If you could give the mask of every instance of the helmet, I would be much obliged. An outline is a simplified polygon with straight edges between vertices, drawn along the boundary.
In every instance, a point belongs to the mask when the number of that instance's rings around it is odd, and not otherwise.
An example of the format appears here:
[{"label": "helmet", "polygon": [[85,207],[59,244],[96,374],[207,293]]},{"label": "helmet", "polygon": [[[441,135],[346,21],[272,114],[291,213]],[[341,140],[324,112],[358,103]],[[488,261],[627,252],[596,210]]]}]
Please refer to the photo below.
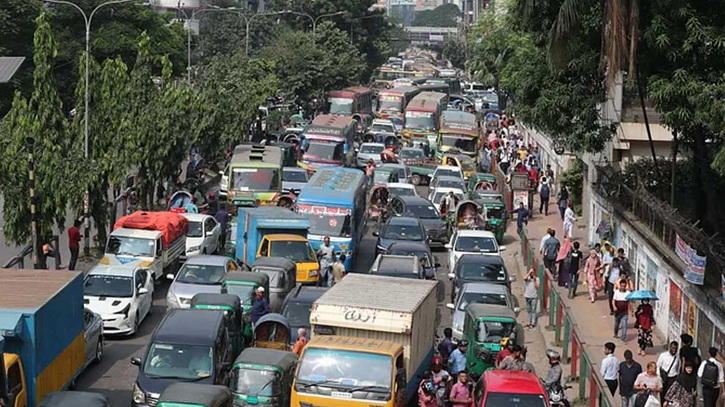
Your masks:
[{"label": "helmet", "polygon": [[547,349],[546,354],[548,358],[550,361],[555,360],[560,360],[560,354],[555,350],[551,349]]},{"label": "helmet", "polygon": [[462,340],[458,342],[458,347],[464,347],[468,346],[468,341],[466,340]]},{"label": "helmet", "polygon": [[432,357],[431,364],[433,365],[442,365],[442,358],[440,355],[436,355]]}]

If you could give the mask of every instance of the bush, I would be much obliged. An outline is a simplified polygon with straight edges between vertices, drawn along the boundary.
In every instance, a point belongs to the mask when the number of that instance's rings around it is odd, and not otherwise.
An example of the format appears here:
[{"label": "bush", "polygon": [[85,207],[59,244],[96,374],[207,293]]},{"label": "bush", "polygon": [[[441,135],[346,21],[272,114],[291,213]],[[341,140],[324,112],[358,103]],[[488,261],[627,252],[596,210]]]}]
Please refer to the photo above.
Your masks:
[{"label": "bush", "polygon": [[577,215],[581,215],[582,211],[582,197],[584,174],[583,172],[584,168],[582,161],[578,158],[572,167],[562,173],[560,180],[560,184],[565,186],[569,193],[569,198],[573,204],[573,209]]}]

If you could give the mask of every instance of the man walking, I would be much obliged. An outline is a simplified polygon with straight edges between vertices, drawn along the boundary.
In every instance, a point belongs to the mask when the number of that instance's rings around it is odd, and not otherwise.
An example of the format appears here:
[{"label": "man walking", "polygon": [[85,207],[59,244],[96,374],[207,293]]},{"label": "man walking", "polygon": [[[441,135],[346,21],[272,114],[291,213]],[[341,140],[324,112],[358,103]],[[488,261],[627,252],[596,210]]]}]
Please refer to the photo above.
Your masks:
[{"label": "man walking", "polygon": [[229,218],[229,212],[228,214],[226,203],[223,202],[219,204],[218,209],[214,216],[216,221],[220,224],[221,234],[220,244],[219,251],[220,253],[225,250],[227,230],[227,226]]},{"label": "man walking", "polygon": [[723,369],[723,366],[716,358],[718,351],[716,347],[710,347],[708,351],[709,357],[705,362],[701,364],[698,370],[698,375],[700,379],[702,386],[703,403],[704,407],[715,407],[720,394],[721,389],[725,380]]},{"label": "man walking", "polygon": [[550,197],[551,190],[548,181],[547,177],[542,177],[541,184],[539,188],[540,206],[539,210],[540,214],[543,213],[548,216],[549,201]]},{"label": "man walking", "polygon": [[635,393],[634,388],[634,384],[639,374],[642,373],[642,367],[638,362],[634,361],[632,352],[628,349],[624,351],[625,361],[620,363],[619,368],[619,380],[620,394],[622,402],[622,407],[634,407],[634,397]]},{"label": "man walking", "polygon": [[657,370],[662,378],[662,391],[661,396],[664,398],[669,388],[675,380],[680,371],[680,361],[678,353],[678,344],[676,341],[672,341],[669,345],[668,351],[664,352],[660,354],[656,363]]},{"label": "man walking", "polygon": [[454,349],[454,345],[452,339],[452,330],[449,326],[443,330],[444,335],[444,339],[440,342],[437,348],[441,356],[443,364],[447,365],[450,356]]},{"label": "man walking", "polygon": [[528,320],[527,328],[535,328],[537,323],[538,316],[537,312],[538,300],[538,292],[540,285],[540,281],[536,273],[535,269],[531,268],[527,274],[524,280],[525,287],[524,294],[527,306]]},{"label": "man walking", "polygon": [[78,258],[79,252],[79,245],[81,238],[81,234],[79,230],[81,223],[80,219],[76,219],[71,227],[67,230],[69,242],[68,243],[70,254],[70,259],[68,267],[69,270],[75,270],[76,264]]},{"label": "man walking", "polygon": [[549,270],[552,275],[556,275],[556,269],[555,265],[558,254],[560,247],[560,243],[555,236],[556,232],[552,229],[549,234],[551,235],[547,240],[544,245],[544,263],[545,267]]},{"label": "man walking", "polygon": [[457,348],[451,353],[449,357],[450,373],[456,375],[461,372],[465,372],[466,364],[466,356],[465,356],[468,344],[466,340],[461,340]]},{"label": "man walking", "polygon": [[613,298],[616,290],[618,289],[617,284],[620,278],[620,270],[618,264],[618,260],[615,256],[612,260],[609,270],[606,283],[606,290],[608,297],[610,311],[610,315],[614,315],[615,313]]},{"label": "man walking", "polygon": [[331,276],[332,278],[332,284],[327,283],[329,287],[340,282],[344,276],[346,272],[344,263],[346,259],[345,254],[342,254],[334,264],[333,263]]},{"label": "man walking", "polygon": [[630,313],[630,302],[625,298],[631,293],[627,289],[627,283],[625,280],[621,280],[617,291],[613,296],[612,303],[611,305],[615,311],[614,312],[614,337],[618,337],[619,330],[621,325],[621,337],[622,342],[626,342],[628,317]]},{"label": "man walking", "polygon": [[614,395],[618,386],[617,375],[618,377],[619,360],[614,355],[616,345],[612,342],[607,342],[604,346],[604,352],[605,356],[601,363],[600,372],[604,379],[612,395]]},{"label": "man walking", "polygon": [[335,261],[334,246],[331,245],[329,236],[325,236],[323,239],[323,244],[318,248],[317,255],[319,259],[320,267],[320,273],[318,281],[318,286],[322,285],[329,286],[331,278],[331,268]]},{"label": "man walking", "polygon": [[528,225],[528,221],[531,217],[531,212],[525,207],[523,202],[519,202],[519,207],[515,210],[511,212],[517,214],[517,231],[520,235],[524,230],[524,225]]}]

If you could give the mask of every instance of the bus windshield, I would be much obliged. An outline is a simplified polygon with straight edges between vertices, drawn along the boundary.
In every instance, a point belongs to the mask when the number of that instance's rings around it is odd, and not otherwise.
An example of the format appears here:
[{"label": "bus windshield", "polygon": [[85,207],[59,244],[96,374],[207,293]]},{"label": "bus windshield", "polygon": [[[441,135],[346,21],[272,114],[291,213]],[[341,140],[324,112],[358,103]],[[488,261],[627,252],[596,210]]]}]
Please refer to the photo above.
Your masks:
[{"label": "bus windshield", "polygon": [[280,186],[279,180],[280,176],[280,169],[271,168],[233,168],[230,183],[231,189],[235,191],[272,191],[279,190]]},{"label": "bus windshield", "polygon": [[344,145],[343,143],[322,143],[310,142],[307,147],[305,154],[303,156],[303,160],[307,160],[315,162],[319,161],[322,162],[342,162],[344,157],[344,153],[343,149]]},{"label": "bus windshield", "polygon": [[378,109],[388,111],[402,111],[403,98],[401,96],[389,95],[379,95],[378,100]]},{"label": "bus windshield", "polygon": [[345,98],[328,98],[329,108],[329,113],[331,114],[348,115],[353,113],[353,99]]},{"label": "bus windshield", "polygon": [[463,138],[456,136],[450,135],[452,136],[442,136],[441,139],[440,145],[446,147],[452,148],[456,148],[462,151],[476,151],[476,140],[472,138]]},{"label": "bus windshield", "polygon": [[423,130],[426,131],[435,130],[435,121],[433,113],[425,112],[421,112],[409,111],[405,113],[405,123],[404,127],[407,129]]},{"label": "bus windshield", "polygon": [[341,215],[319,214],[310,217],[310,224],[309,233],[326,236],[339,237],[351,237],[351,215]]}]

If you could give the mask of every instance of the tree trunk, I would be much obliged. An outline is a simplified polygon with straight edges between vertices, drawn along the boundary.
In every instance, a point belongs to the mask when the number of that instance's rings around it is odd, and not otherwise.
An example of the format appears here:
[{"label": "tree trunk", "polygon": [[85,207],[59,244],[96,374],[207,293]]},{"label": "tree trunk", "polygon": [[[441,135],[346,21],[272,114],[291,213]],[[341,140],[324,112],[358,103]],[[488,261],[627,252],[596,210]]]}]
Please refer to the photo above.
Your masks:
[{"label": "tree trunk", "polygon": [[678,152],[678,140],[677,133],[675,130],[673,133],[673,140],[671,162],[671,174],[670,197],[670,206],[675,209],[675,193],[676,173],[676,169],[677,165],[676,161]]},{"label": "tree trunk", "polygon": [[700,127],[693,138],[694,142],[693,155],[692,159],[693,163],[693,172],[697,174],[699,179],[693,177],[693,182],[698,184],[694,186],[699,189],[695,200],[697,211],[697,216],[694,220],[700,220],[704,230],[710,234],[715,233],[719,224],[719,215],[717,209],[719,204],[717,194],[715,190],[712,186],[716,184],[713,171],[710,167],[711,159],[708,152],[708,146],[706,142],[708,134]]}]

